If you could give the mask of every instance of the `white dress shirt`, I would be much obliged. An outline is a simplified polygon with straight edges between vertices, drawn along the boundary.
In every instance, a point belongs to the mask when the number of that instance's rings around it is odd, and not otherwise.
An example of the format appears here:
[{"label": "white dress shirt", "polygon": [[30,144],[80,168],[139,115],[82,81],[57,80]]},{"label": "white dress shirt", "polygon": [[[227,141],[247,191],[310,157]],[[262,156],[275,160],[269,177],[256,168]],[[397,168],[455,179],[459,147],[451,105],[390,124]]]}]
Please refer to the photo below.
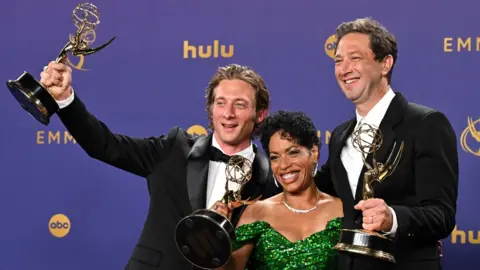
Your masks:
[{"label": "white dress shirt", "polygon": [[[223,162],[209,161],[206,202],[206,207],[209,208],[214,205],[216,201],[221,200],[226,191],[225,186],[227,182],[225,171],[227,165]],[[240,155],[248,159],[253,163],[255,155],[253,148],[252,142],[250,142],[250,146],[234,155]],[[237,184],[232,182],[228,182],[228,189],[233,191],[237,191],[241,186]],[[214,133],[212,140],[212,146],[217,148],[224,153],[217,141]]]},{"label": "white dress shirt", "polygon": [[[354,197],[356,192],[359,178],[364,165],[362,158],[362,153],[354,148],[352,144],[352,134],[347,139],[345,147],[343,148],[340,156],[343,164],[346,169],[351,190]],[[384,96],[368,113],[365,117],[361,117],[356,111],[357,124],[355,128],[356,130],[361,124],[366,123],[372,125],[378,128],[389,106],[395,95],[391,87]],[[389,234],[395,234],[398,226],[395,211],[390,207],[393,217],[393,224]],[[373,138],[369,136],[362,137],[363,140],[367,141],[367,143],[371,143]]]},{"label": "white dress shirt", "polygon": [[74,96],[73,87],[72,89],[72,93],[67,99],[60,101],[56,101],[60,109],[62,109],[66,107],[73,102],[74,98],[75,94]]},{"label": "white dress shirt", "polygon": [[[226,191],[225,186],[227,181],[225,172],[226,164],[222,162],[213,161],[209,161],[208,176],[207,182],[207,186],[206,207],[210,208],[216,201],[221,200]],[[237,155],[241,155],[248,159],[253,163],[255,155],[253,148],[252,142],[251,141],[249,147],[235,154]],[[66,99],[61,101],[57,101],[57,103],[61,109],[66,107],[73,102],[74,98],[74,93],[72,88],[72,95]],[[228,188],[230,190],[237,191],[240,185],[230,182]],[[212,146],[217,148],[224,153],[217,141],[214,135],[212,141]]]}]

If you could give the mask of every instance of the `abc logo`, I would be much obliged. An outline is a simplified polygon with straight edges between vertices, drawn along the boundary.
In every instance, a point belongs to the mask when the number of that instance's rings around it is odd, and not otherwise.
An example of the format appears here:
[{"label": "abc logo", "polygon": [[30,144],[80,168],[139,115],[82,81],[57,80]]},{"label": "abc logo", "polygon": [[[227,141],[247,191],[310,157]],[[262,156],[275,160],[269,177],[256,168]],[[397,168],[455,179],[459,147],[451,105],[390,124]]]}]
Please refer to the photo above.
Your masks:
[{"label": "abc logo", "polygon": [[199,125],[194,125],[187,129],[187,133],[191,135],[197,135],[195,136],[204,135],[208,135],[207,131],[203,126]]},{"label": "abc logo", "polygon": [[325,52],[329,57],[334,58],[334,51],[336,47],[336,35],[334,34],[330,36],[329,36],[325,42],[325,44],[324,46]]},{"label": "abc logo", "polygon": [[71,228],[70,219],[69,221],[68,217],[62,214],[57,214],[52,217],[51,218],[49,222],[49,230],[52,235],[59,238],[65,237],[69,232]]}]

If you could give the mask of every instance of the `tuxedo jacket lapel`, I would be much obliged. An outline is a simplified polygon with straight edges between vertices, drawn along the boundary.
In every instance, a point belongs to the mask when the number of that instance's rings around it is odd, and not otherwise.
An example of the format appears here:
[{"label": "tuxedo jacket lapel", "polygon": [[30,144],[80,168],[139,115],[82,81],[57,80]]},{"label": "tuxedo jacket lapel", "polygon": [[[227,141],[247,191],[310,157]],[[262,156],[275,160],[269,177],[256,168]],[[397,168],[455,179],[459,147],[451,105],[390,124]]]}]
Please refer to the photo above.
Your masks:
[{"label": "tuxedo jacket lapel", "polygon": [[334,143],[332,150],[332,153],[335,158],[340,158],[340,153],[341,155],[342,150],[346,143],[346,141],[350,135],[353,131],[356,125],[356,119],[351,119],[345,126],[345,128],[341,131],[339,136]]},{"label": "tuxedo jacket lapel", "polygon": [[[376,160],[383,163],[387,161],[389,154],[394,150],[394,155],[395,154],[401,142],[396,140],[394,129],[397,125],[401,123],[403,119],[404,112],[408,103],[404,97],[400,93],[396,93],[396,95],[392,101],[388,109],[384,118],[381,123],[379,128],[383,135],[383,142],[380,148],[376,153]],[[395,142],[396,149],[392,149]]]},{"label": "tuxedo jacket lapel", "polygon": [[201,137],[197,139],[188,155],[187,160],[187,175],[186,177],[189,197],[193,212],[194,211],[206,207],[206,198],[207,180],[209,164],[209,147],[211,146],[212,134],[206,137]]},{"label": "tuxedo jacket lapel", "polygon": [[261,191],[261,186],[266,182],[269,170],[269,161],[263,153],[259,153],[255,144],[253,146],[255,154],[255,157],[252,164],[252,179],[244,186],[241,194],[243,199],[248,199],[250,196],[250,199],[254,199],[260,195],[262,190]]},{"label": "tuxedo jacket lapel", "polygon": [[344,198],[349,200],[344,203],[351,203],[354,199],[350,185],[347,173],[348,168],[345,167],[341,160],[341,154],[342,150],[346,143],[346,141],[352,132],[356,125],[356,120],[357,119],[353,118],[345,124],[345,128],[342,130],[340,130],[340,134],[333,142],[331,156],[333,159],[332,163],[332,167],[336,172],[338,182],[338,186],[341,190],[337,191],[342,194]]},{"label": "tuxedo jacket lapel", "polygon": [[[188,155],[187,162],[187,184],[189,197],[192,208],[193,211],[206,207],[206,196],[209,162],[209,150],[211,145],[212,135],[205,137],[200,137],[194,144]],[[241,190],[242,199],[254,199],[259,196],[262,192],[261,186],[266,182],[269,170],[269,162],[263,153],[259,153],[255,143],[253,146],[255,154],[254,160],[252,164],[252,178]]]},{"label": "tuxedo jacket lapel", "polygon": [[[382,141],[379,149],[375,153],[375,155],[369,154],[366,158],[366,162],[373,168],[373,157],[378,162],[385,164],[391,152],[395,155],[397,152],[401,142],[396,139],[394,131],[394,128],[402,121],[405,108],[406,108],[407,102],[401,94],[397,92],[389,106],[383,119],[380,124],[379,129],[382,134]],[[364,179],[364,173],[369,169],[365,166],[364,166],[359,178],[355,198],[355,204],[362,199],[362,194]],[[374,182],[374,186],[380,184]]]}]

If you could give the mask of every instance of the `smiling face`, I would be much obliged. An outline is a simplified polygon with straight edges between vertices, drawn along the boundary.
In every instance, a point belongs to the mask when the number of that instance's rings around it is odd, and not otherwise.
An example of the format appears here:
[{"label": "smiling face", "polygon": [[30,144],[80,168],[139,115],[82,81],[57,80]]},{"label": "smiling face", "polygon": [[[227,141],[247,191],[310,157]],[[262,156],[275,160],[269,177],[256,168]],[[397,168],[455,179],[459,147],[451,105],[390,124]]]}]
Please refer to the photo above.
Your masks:
[{"label": "smiling face", "polygon": [[245,148],[249,146],[254,127],[256,122],[262,121],[266,114],[263,111],[257,115],[255,108],[254,90],[250,84],[242,80],[236,79],[230,80],[222,80],[214,90],[214,99],[211,108],[211,116],[215,137],[223,149],[226,146],[235,146],[241,148]]},{"label": "smiling face", "polygon": [[270,139],[269,146],[271,165],[272,170],[277,180],[283,188],[285,192],[294,193],[302,191],[309,187],[313,182],[312,172],[316,163],[318,162],[318,147],[314,146],[311,150],[294,142],[292,138],[285,136],[284,137],[280,131],[275,133]]},{"label": "smiling face", "polygon": [[390,69],[392,62],[391,56],[381,61],[376,61],[374,53],[371,48],[371,43],[369,35],[360,33],[349,33],[341,38],[337,45],[335,60],[335,75],[338,83],[347,98],[356,104],[365,103],[376,89],[384,89],[388,83],[386,75]]}]

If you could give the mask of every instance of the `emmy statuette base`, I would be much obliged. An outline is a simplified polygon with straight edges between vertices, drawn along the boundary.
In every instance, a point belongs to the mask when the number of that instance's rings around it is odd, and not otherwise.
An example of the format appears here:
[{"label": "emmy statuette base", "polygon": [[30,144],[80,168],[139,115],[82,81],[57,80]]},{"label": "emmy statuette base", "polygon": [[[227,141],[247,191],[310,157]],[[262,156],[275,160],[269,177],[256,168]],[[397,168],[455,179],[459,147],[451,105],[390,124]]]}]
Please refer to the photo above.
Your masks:
[{"label": "emmy statuette base", "polygon": [[206,209],[201,209],[194,212],[190,215],[182,219],[177,225],[175,233],[175,239],[177,247],[182,255],[191,263],[196,266],[205,269],[212,269],[220,267],[227,263],[232,253],[232,242],[235,238],[235,228],[228,219],[214,211]]},{"label": "emmy statuette base", "polygon": [[364,230],[348,229],[342,229],[339,241],[334,248],[340,251],[344,252],[357,254],[369,256],[379,259],[388,261],[392,263],[396,262],[393,255],[394,245],[394,240],[383,235],[378,233]]},{"label": "emmy statuette base", "polygon": [[44,125],[48,125],[50,122],[50,117],[58,111],[59,109],[58,105],[52,96],[47,91],[31,74],[25,72],[16,80],[10,80],[6,83],[11,93],[19,103],[24,110],[25,110],[38,121]]}]

